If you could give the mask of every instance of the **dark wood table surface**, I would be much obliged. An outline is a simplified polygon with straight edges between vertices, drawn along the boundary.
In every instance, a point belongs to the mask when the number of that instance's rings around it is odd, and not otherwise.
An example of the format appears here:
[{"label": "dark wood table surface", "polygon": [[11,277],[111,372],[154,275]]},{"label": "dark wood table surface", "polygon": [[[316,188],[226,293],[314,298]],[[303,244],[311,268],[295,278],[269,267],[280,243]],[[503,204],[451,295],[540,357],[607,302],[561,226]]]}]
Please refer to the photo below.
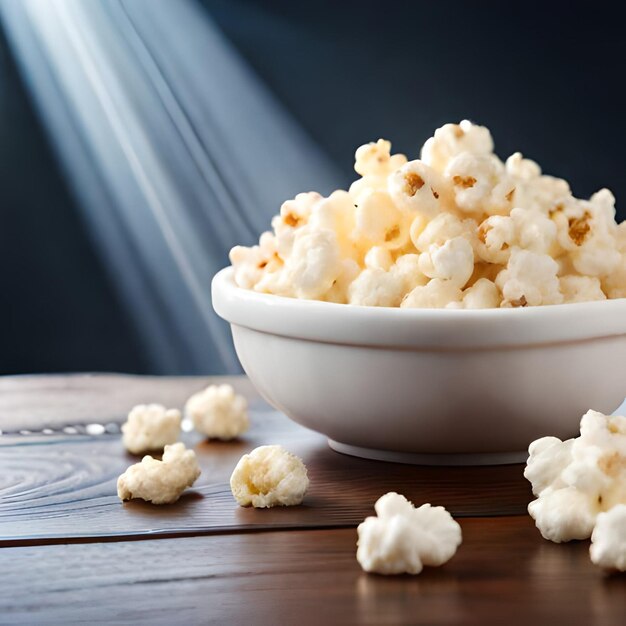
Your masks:
[{"label": "dark wood table surface", "polygon": [[[189,395],[217,378],[162,378],[104,375],[0,377],[0,624],[168,623],[193,624],[588,624],[609,625],[626,623],[626,576],[608,576],[589,562],[587,541],[557,546],[542,539],[525,510],[531,495],[520,465],[464,468],[419,467],[362,460],[331,452],[322,436],[296,425],[263,403],[245,378],[227,379],[250,400],[252,428],[240,442],[208,443],[191,431],[181,438],[196,450],[203,472],[196,485],[175,504],[158,507],[142,502],[121,503],[116,496],[116,478],[135,459],[123,450],[118,429],[130,407],[137,403],[156,402],[181,408]],[[464,542],[454,558],[442,568],[426,569],[420,576],[383,577],[363,573],[355,560],[356,525],[372,512],[375,499],[391,489],[402,493],[415,502],[445,505],[461,522]],[[311,480],[311,489],[301,507],[260,510],[237,508],[228,485],[229,474],[242,454],[263,443],[281,443],[305,460]]]}]

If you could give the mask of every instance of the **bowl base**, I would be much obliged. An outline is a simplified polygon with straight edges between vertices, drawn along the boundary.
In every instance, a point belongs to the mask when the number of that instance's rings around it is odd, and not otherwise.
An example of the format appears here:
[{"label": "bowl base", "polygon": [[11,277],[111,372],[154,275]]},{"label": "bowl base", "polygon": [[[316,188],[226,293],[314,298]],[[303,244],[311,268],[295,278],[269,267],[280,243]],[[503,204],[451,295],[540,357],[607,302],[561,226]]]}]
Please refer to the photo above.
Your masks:
[{"label": "bowl base", "polygon": [[525,451],[521,452],[462,454],[425,454],[373,449],[345,444],[329,439],[328,443],[331,449],[343,454],[373,460],[408,464],[438,466],[465,466],[488,465],[499,465],[525,463],[529,454]]}]

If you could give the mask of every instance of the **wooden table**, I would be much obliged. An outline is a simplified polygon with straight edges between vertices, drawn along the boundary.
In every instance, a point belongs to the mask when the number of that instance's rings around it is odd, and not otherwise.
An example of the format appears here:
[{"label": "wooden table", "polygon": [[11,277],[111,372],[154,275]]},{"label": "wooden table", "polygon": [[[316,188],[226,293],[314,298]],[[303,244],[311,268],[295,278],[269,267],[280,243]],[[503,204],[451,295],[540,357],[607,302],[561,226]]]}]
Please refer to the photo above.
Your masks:
[{"label": "wooden table", "polygon": [[[196,450],[203,472],[197,483],[177,504],[158,507],[142,502],[121,503],[116,497],[115,479],[135,459],[122,450],[118,428],[129,408],[143,401],[181,407],[188,396],[212,380],[204,378],[152,378],[104,375],[9,377],[0,381],[0,624],[128,622],[279,625],[286,624],[626,624],[626,578],[606,575],[589,562],[587,541],[558,546],[542,539],[524,510],[531,495],[520,465],[474,468],[417,467],[362,460],[331,452],[323,437],[294,424],[264,404],[244,378],[229,379],[250,401],[252,428],[242,441],[231,443],[206,442],[190,431],[182,439]],[[415,501],[445,505],[461,523],[464,540],[456,556],[442,568],[425,570],[420,576],[384,577],[362,573],[355,559],[356,526],[371,510],[377,497],[392,489]],[[241,509],[234,504],[227,482],[233,467],[242,454],[262,443],[280,443],[306,460],[312,485],[303,506],[267,510]]]}]

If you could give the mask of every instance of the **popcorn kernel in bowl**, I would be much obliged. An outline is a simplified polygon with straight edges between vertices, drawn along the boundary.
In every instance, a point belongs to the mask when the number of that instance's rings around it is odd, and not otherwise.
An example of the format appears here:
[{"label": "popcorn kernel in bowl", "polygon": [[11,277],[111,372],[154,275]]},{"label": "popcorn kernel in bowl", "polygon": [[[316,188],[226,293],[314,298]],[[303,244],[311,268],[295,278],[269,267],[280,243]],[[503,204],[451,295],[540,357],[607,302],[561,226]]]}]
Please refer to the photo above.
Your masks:
[{"label": "popcorn kernel in bowl", "polygon": [[604,188],[587,200],[574,198],[567,181],[542,174],[540,166],[516,152],[503,163],[493,152],[493,143],[489,130],[465,120],[458,124],[446,124],[424,143],[420,159],[410,161],[402,154],[391,154],[391,143],[382,139],[356,149],[355,171],[362,176],[345,191],[335,191],[326,199],[316,192],[302,193],[284,203],[272,222],[273,232],[263,233],[258,246],[233,248],[230,255],[236,284],[242,288],[283,296],[365,306],[436,308],[513,308],[626,297],[626,221],[619,225],[615,221],[615,197]]}]

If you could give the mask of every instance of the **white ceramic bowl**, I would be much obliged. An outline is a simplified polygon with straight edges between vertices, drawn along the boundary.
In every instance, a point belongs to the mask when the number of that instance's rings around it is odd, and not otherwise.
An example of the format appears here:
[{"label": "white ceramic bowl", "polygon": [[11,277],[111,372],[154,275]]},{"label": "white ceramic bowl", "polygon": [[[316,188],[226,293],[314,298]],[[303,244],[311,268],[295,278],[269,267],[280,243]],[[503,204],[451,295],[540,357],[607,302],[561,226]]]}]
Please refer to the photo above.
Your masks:
[{"label": "white ceramic bowl", "polygon": [[333,449],[363,457],[417,463],[502,463],[523,459],[529,443],[540,436],[551,435],[566,439],[577,434],[581,415],[590,408],[611,413],[626,396],[626,299],[519,309],[459,310],[372,308],[293,299],[243,290],[234,284],[231,267],[218,272],[212,283],[213,304],[217,313],[231,324],[235,347],[244,369],[263,398],[298,423],[327,435]]}]

